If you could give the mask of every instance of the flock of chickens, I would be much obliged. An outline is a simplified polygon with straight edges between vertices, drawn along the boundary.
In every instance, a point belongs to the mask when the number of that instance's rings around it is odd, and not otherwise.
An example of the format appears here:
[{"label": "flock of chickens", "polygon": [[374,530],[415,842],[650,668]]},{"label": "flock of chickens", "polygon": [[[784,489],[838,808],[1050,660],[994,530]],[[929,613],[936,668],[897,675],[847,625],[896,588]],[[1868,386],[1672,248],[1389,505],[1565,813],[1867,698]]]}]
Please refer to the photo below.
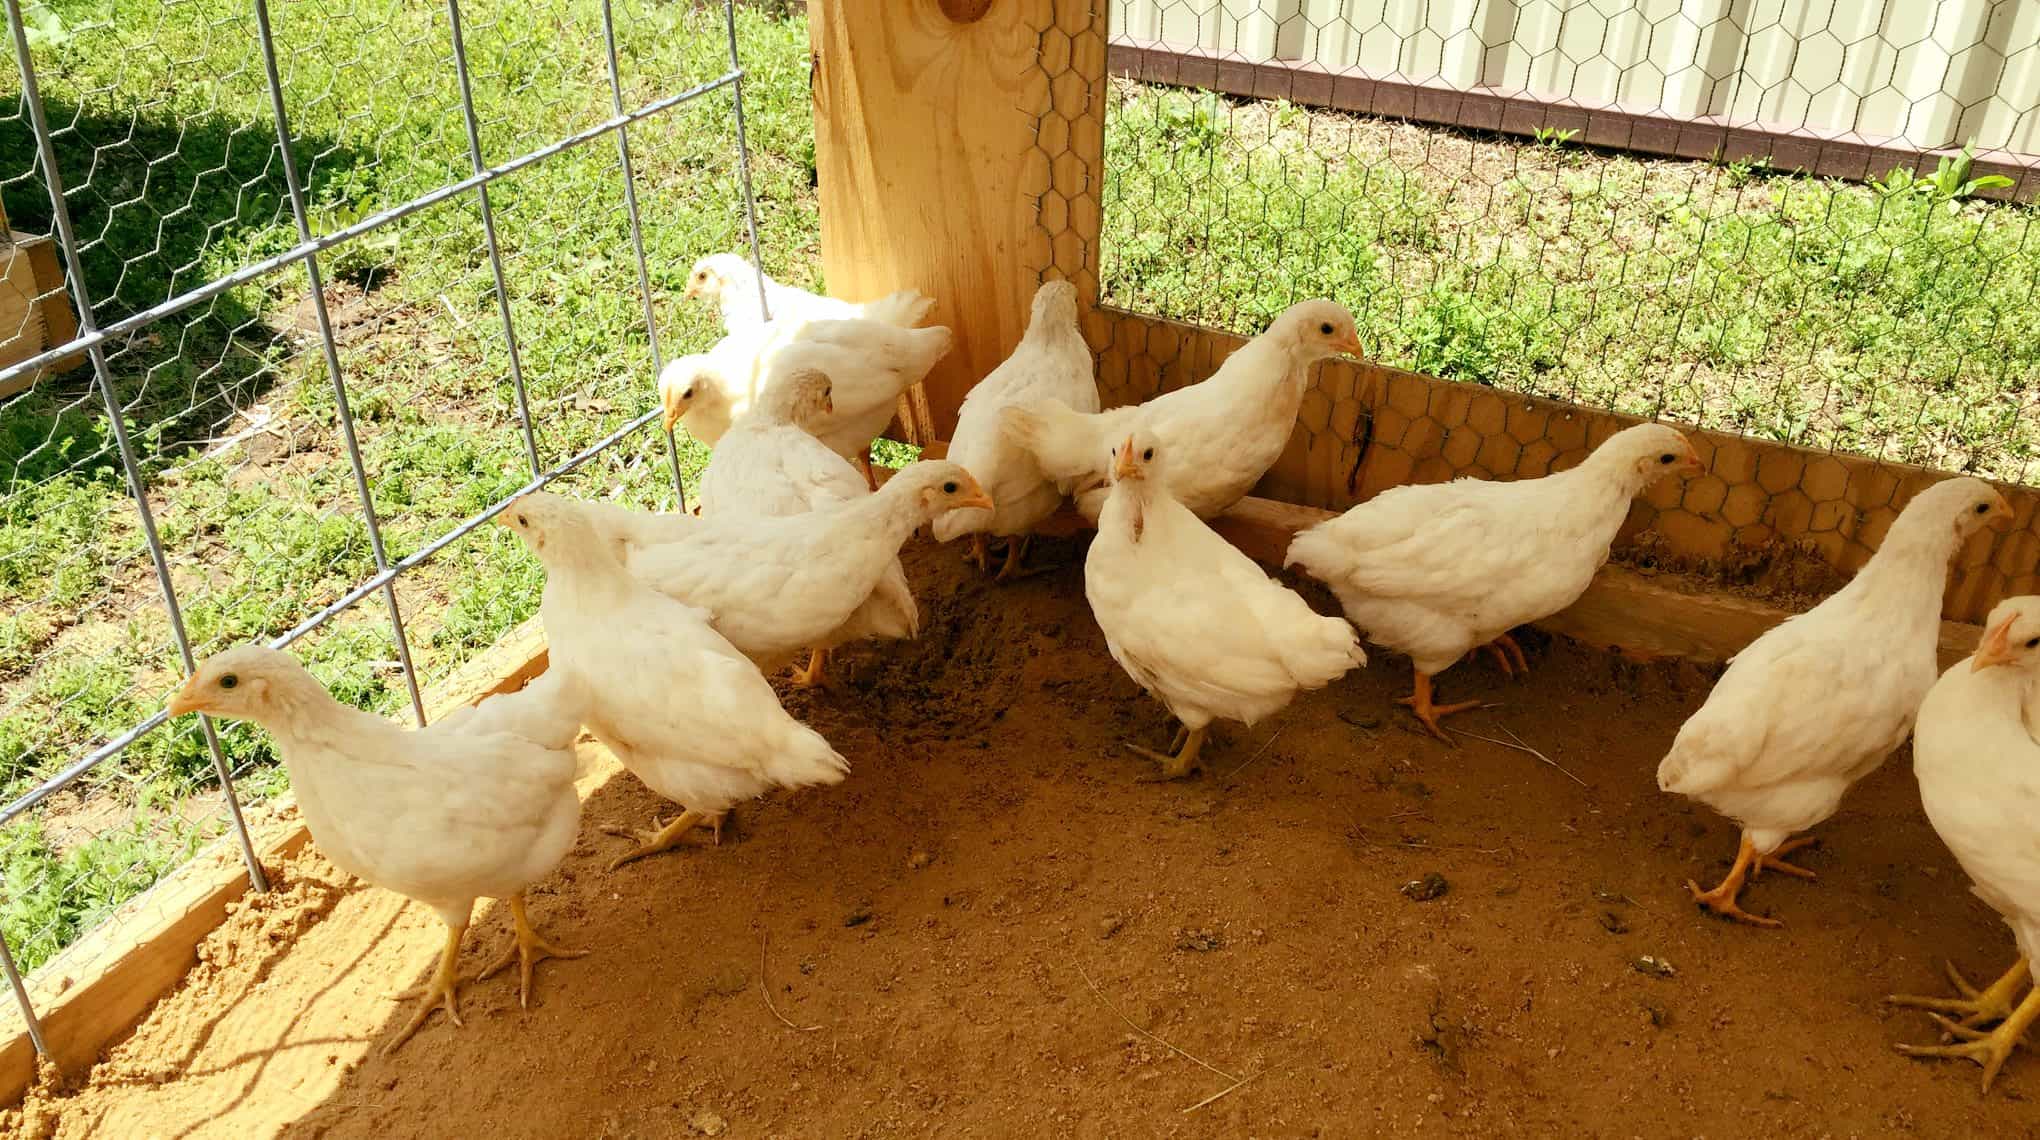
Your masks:
[{"label": "flock of chickens", "polygon": [[[952,343],[949,329],[918,327],[932,302],[908,291],[857,306],[771,282],[734,254],[696,264],[686,294],[718,305],[728,334],[708,353],[672,361],[658,380],[664,415],[712,448],[696,514],[651,514],[540,491],[517,498],[498,515],[542,563],[550,666],[533,684],[414,731],[338,703],[287,653],[238,647],[203,662],[169,707],[256,721],[274,735],[314,841],[342,869],[432,906],[449,929],[441,962],[393,1050],[440,1007],[457,1026],[458,952],[476,897],[509,899],[516,939],[480,976],[518,964],[526,1003],[536,961],[574,957],[532,930],[521,893],[563,859],[579,828],[573,745],[584,728],[680,813],[635,833],[610,869],[718,830],[731,807],[769,791],[841,782],[849,766],[828,741],[784,711],[767,676],[806,657],[794,683],[818,683],[834,645],[916,635],[920,615],[897,555],[922,526],[944,541],[968,536],[980,568],[1003,543],[1002,581],[1024,571],[1028,534],[1069,500],[1098,528],[1085,559],[1085,593],[1114,659],[1181,724],[1166,753],[1140,748],[1162,780],[1191,773],[1213,719],[1253,723],[1366,662],[1359,634],[1412,659],[1415,689],[1402,700],[1430,733],[1469,704],[1436,704],[1433,677],[1478,650],[1512,674],[1528,664],[1509,631],[1570,606],[1603,563],[1633,497],[1657,480],[1702,469],[1691,442],[1671,427],[1646,423],[1613,435],[1575,468],[1543,478],[1398,487],[1296,536],[1284,560],[1331,587],[1345,617],[1322,616],[1205,523],[1243,498],[1286,447],[1314,363],[1361,349],[1351,313],[1327,299],[1294,304],[1205,380],[1138,405],[1103,411],[1070,284],[1041,285],[1018,348],[968,394],[946,460],[913,462],[879,486],[867,445]],[[1692,897],[1720,916],[1775,927],[1736,905],[1744,881],[1765,869],[1812,877],[1782,858],[1836,810],[1844,793],[1912,734],[1925,809],[1984,897],[2013,927],[2022,958],[1982,991],[1955,976],[1958,998],[1893,998],[1932,1010],[1955,1041],[1908,1052],[1979,1060],[1988,1085],[2040,1008],[2027,971],[2040,931],[2040,597],[2000,604],[1977,654],[1936,680],[1940,607],[1949,563],[1965,539],[2011,510],[1986,483],[1953,477],[1916,495],[1850,585],[1745,648],[1674,741],[1657,774],[1661,788],[1700,800],[1742,825],[1740,851],[1724,881]]]}]

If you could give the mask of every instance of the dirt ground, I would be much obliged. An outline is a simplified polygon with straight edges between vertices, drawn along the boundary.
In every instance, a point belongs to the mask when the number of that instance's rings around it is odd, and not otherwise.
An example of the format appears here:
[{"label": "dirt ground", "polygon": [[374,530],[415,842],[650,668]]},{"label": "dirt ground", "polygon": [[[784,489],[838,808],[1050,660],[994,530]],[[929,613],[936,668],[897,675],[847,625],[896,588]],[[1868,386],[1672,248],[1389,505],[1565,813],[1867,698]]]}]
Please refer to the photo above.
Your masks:
[{"label": "dirt ground", "polygon": [[[281,869],[282,891],[246,902],[203,946],[201,965],[87,1078],[36,1096],[0,1129],[40,1137],[1254,1136],[1474,1135],[1661,1136],[2037,1135],[2040,1064],[2021,1054],[1985,1100],[1972,1064],[1907,1061],[1890,1046],[1934,1037],[1925,1016],[1879,1005],[1890,991],[1939,991],[1943,956],[1986,978],[2014,956],[2008,932],[1979,901],[1922,816],[1904,755],[1861,786],[1807,857],[1820,882],[1765,876],[1745,899],[1789,924],[1771,933],[1701,916],[1680,884],[1724,870],[1735,839],[1728,823],[1655,789],[1655,762],[1706,684],[1696,671],[1630,665],[1564,644],[1531,643],[1535,673],[1512,684],[1482,662],[1447,673],[1442,691],[1500,702],[1457,723],[1499,741],[1512,733],[1554,761],[1470,738],[1451,748],[1416,733],[1387,699],[1407,686],[1407,664],[1385,657],[1264,724],[1216,737],[1201,778],[1149,785],[1122,741],[1166,742],[1166,715],[1113,665],[1084,603],[1076,564],[998,589],[957,565],[958,551],[915,543],[908,553],[926,624],[917,643],[847,654],[831,688],[787,699],[852,760],[849,782],[744,809],[723,844],[602,871],[617,846],[598,824],[640,824],[665,805],[591,748],[582,841],[531,902],[541,929],[590,957],[541,965],[533,1009],[521,1011],[507,975],[469,988],[463,1029],[436,1018],[392,1058],[378,1048],[408,1010],[388,997],[430,970],[441,929],[424,909],[350,881],[311,851]],[[507,912],[488,904],[469,937],[470,967],[508,938]],[[1051,545],[1036,557],[1074,560],[1077,547]]]}]

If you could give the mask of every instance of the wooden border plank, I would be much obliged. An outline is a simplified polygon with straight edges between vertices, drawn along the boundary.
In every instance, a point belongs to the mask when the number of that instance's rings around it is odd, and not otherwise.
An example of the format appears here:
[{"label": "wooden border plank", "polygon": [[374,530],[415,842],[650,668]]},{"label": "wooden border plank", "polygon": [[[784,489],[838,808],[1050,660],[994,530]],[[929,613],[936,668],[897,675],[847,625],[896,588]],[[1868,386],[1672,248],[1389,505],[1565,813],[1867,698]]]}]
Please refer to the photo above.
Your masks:
[{"label": "wooden border plank", "polygon": [[[131,900],[89,934],[35,971],[28,982],[54,1062],[66,1073],[76,1073],[96,1062],[105,1047],[130,1030],[195,964],[197,944],[225,919],[229,906],[245,894],[249,885],[235,842],[227,835],[136,899]],[[463,705],[522,688],[546,669],[547,657],[542,626],[534,616],[424,694],[429,715],[435,718]],[[12,1002],[0,998],[0,1106],[18,1103],[35,1077],[35,1057],[26,1028]],[[267,865],[291,856],[310,840],[306,827],[299,821],[256,837],[258,855]]]}]

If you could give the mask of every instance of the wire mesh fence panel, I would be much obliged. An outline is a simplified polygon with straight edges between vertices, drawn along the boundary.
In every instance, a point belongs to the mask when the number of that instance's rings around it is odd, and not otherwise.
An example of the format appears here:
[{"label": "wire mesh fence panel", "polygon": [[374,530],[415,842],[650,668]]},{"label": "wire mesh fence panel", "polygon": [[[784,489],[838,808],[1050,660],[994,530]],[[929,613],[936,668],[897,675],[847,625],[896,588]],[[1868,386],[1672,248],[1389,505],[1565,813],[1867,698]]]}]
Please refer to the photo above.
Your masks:
[{"label": "wire mesh fence panel", "polygon": [[[783,14],[724,6],[545,0],[519,5],[404,4],[391,0],[120,0],[80,6],[10,0],[11,90],[0,98],[0,194],[12,232],[51,247],[67,219],[79,272],[29,286],[43,310],[80,318],[78,338],[0,327],[0,737],[0,933],[20,970],[33,971],[230,826],[218,766],[258,803],[288,789],[266,736],[246,725],[217,724],[218,762],[200,726],[160,714],[186,669],[164,584],[194,657],[253,640],[286,641],[341,701],[408,721],[419,685],[447,674],[537,609],[539,568],[504,532],[476,521],[527,485],[570,468],[581,492],[670,508],[678,475],[706,461],[697,447],[673,455],[654,423],[652,314],[666,355],[707,347],[714,316],[678,297],[695,256],[747,246],[750,225],[736,130],[739,40],[771,98],[751,116],[774,154],[757,164],[761,229],[795,259],[813,244],[801,25]],[[124,427],[149,520],[130,496],[106,391]]]},{"label": "wire mesh fence panel", "polygon": [[2040,438],[2040,235],[2022,198],[2032,192],[2040,71],[2030,6],[1524,0],[1426,4],[1396,0],[1115,0],[1103,169],[1102,298],[1118,308],[1248,333],[1295,299],[1330,295],[1356,312],[1373,360],[1430,375],[1822,448],[2033,484]]}]

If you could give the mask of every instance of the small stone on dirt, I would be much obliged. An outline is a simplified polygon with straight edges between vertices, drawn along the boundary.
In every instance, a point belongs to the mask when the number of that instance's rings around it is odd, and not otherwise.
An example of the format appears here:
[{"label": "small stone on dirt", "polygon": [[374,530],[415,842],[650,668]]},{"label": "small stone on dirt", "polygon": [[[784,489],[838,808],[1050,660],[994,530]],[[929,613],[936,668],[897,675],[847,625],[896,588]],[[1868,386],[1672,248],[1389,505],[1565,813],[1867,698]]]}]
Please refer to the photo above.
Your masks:
[{"label": "small stone on dirt", "polygon": [[1603,929],[1612,934],[1622,934],[1628,932],[1629,928],[1622,916],[1613,911],[1602,911],[1599,917],[1599,922]]},{"label": "small stone on dirt", "polygon": [[1425,902],[1434,900],[1445,895],[1450,889],[1449,881],[1440,873],[1433,871],[1425,874],[1422,878],[1405,883],[1399,890],[1407,897],[1414,901]]},{"label": "small stone on dirt", "polygon": [[721,1115],[709,1110],[702,1110],[694,1114],[689,1121],[689,1125],[696,1133],[712,1137],[719,1135],[727,1129],[727,1122]]},{"label": "small stone on dirt", "polygon": [[1216,932],[1205,930],[1185,931],[1177,941],[1176,948],[1185,951],[1202,953],[1216,951],[1224,945],[1222,937]]},{"label": "small stone on dirt", "polygon": [[1676,970],[1667,960],[1654,956],[1646,955],[1636,959],[1630,964],[1637,972],[1660,978],[1670,978],[1675,976]]},{"label": "small stone on dirt", "polygon": [[859,905],[846,915],[842,924],[847,928],[853,928],[869,923],[874,916],[869,907],[864,905]]},{"label": "small stone on dirt", "polygon": [[1125,922],[1122,916],[1114,914],[1104,916],[1098,920],[1095,928],[1097,937],[1101,940],[1106,940],[1112,938],[1123,929]]},{"label": "small stone on dirt", "polygon": [[909,868],[913,870],[926,869],[934,860],[934,856],[926,851],[920,850],[912,853],[909,858],[908,863]]}]

